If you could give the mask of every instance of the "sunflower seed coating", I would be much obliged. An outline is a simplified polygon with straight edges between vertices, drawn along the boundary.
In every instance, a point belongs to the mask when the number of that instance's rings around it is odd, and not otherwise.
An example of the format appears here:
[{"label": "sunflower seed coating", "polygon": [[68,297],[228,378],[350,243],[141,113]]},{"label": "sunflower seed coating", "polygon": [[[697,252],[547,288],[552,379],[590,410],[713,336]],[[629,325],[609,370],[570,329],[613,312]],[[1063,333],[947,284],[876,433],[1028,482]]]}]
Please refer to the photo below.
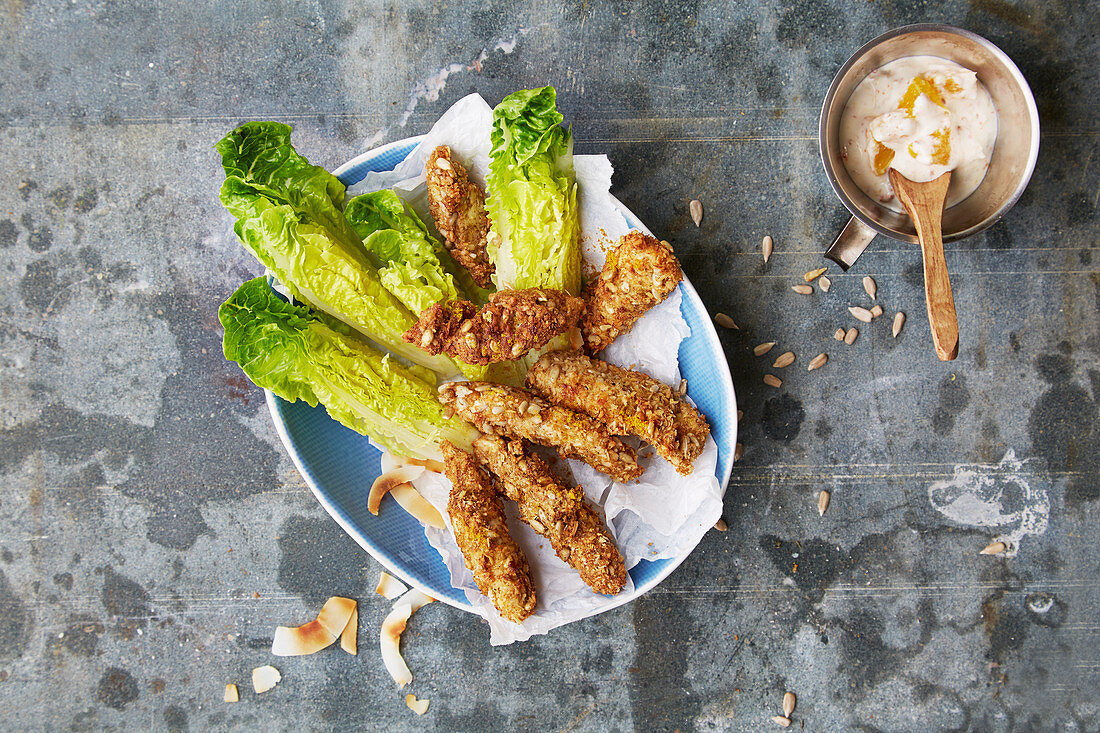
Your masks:
[{"label": "sunflower seed coating", "polygon": [[484,435],[473,442],[476,457],[498,478],[498,488],[518,506],[520,518],[548,540],[559,557],[577,571],[586,584],[599,594],[615,595],[623,588],[626,576],[624,560],[598,511],[587,503],[582,487],[568,485],[556,475],[541,457],[525,449],[522,441],[503,439],[497,436]]},{"label": "sunflower seed coating", "polygon": [[466,169],[452,157],[449,146],[438,146],[429,156],[425,166],[427,181],[429,210],[453,258],[468,271],[477,284],[484,288],[490,287],[495,268],[489,258],[486,247],[490,224],[486,210],[484,193],[477,184],[469,180]]},{"label": "sunflower seed coating", "polygon": [[424,310],[415,325],[401,336],[405,341],[416,344],[432,355],[443,353],[466,363],[483,365],[516,359],[532,349],[541,347],[553,338],[576,325],[584,310],[584,301],[559,290],[526,289],[501,291],[493,294],[486,305],[480,308],[467,301],[450,301],[438,303]]},{"label": "sunflower seed coating", "polygon": [[582,324],[585,348],[590,354],[598,353],[623,333],[629,332],[646,311],[664,300],[676,287],[683,276],[680,266],[668,243],[634,230],[624,235],[608,253],[600,276],[588,284],[585,294],[587,309]]},{"label": "sunflower seed coating", "polygon": [[[452,382],[442,386],[439,391],[440,402],[454,408],[457,415],[470,422],[482,432],[522,438],[541,445],[555,447],[563,457],[579,459],[621,482],[635,481],[642,473],[634,449],[610,433],[596,420],[563,406],[554,405],[525,390],[487,382]],[[519,411],[521,402],[528,402],[527,411]],[[494,407],[503,407],[500,413],[494,414]]]},{"label": "sunflower seed coating", "polygon": [[455,539],[467,567],[472,571],[477,586],[492,602],[504,618],[519,623],[532,614],[537,603],[528,561],[523,551],[508,532],[503,506],[500,498],[472,455],[445,441],[441,446],[445,461],[445,472],[453,485],[448,500],[447,510],[454,531]]},{"label": "sunflower seed coating", "polygon": [[614,435],[633,435],[654,446],[658,454],[673,465],[683,475],[691,474],[694,462],[702,451],[711,429],[702,414],[668,386],[645,374],[625,369],[573,352],[551,352],[542,356],[527,373],[526,383],[529,388],[557,404],[588,415]]}]

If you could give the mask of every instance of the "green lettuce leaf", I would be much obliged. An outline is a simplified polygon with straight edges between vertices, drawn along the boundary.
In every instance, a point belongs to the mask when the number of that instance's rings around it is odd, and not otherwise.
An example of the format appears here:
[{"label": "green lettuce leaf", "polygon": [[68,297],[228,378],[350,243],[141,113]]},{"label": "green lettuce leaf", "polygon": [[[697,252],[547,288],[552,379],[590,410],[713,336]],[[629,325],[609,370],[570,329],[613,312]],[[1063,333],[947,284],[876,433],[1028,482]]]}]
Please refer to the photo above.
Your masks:
[{"label": "green lettuce leaf", "polygon": [[572,135],[560,125],[564,117],[556,110],[556,89],[549,87],[518,91],[506,97],[494,110],[491,145],[487,208],[492,222],[490,256],[496,267],[495,281],[498,287],[519,289],[535,287],[560,289],[575,295],[580,291],[582,259],[579,240],[579,215],[572,157]]},{"label": "green lettuce leaf", "polygon": [[250,122],[238,128],[217,144],[226,175],[219,198],[236,219],[235,232],[241,241],[296,298],[344,322],[392,352],[449,377],[458,373],[455,363],[443,356],[431,356],[400,338],[416,321],[416,316],[384,285],[375,260],[343,213],[345,186],[323,168],[311,165],[292,149],[289,126],[271,122]]},{"label": "green lettuce leaf", "polygon": [[301,399],[311,405],[322,403],[333,418],[400,455],[441,460],[438,444],[445,439],[468,450],[478,432],[470,425],[454,417],[444,417],[444,406],[437,400],[434,379],[427,370],[405,367],[389,355],[370,347],[356,332],[340,321],[280,299],[262,276],[244,283],[219,309],[219,318],[224,328],[223,350],[226,358],[239,364],[251,381],[290,401]]}]

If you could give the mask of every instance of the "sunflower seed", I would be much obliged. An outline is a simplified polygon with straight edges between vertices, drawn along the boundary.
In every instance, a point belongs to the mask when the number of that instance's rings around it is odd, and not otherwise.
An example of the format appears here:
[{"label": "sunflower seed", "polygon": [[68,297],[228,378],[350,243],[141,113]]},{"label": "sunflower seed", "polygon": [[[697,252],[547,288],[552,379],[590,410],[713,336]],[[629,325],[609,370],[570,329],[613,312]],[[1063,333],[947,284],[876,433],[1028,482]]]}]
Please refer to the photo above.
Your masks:
[{"label": "sunflower seed", "polygon": [[1007,548],[1006,544],[1001,541],[994,541],[981,550],[979,554],[984,555],[994,555],[1003,553]]},{"label": "sunflower seed", "polygon": [[872,300],[876,298],[877,287],[873,278],[869,276],[865,276],[862,280],[864,289]]},{"label": "sunflower seed", "polygon": [[698,199],[690,201],[689,205],[689,209],[691,217],[696,226],[699,227],[703,216],[703,210],[701,202]]},{"label": "sunflower seed", "polygon": [[687,394],[688,382],[686,379],[682,379],[679,385],[677,393],[680,396]]},{"label": "sunflower seed", "polygon": [[808,371],[812,371],[824,366],[828,359],[828,357],[825,353],[821,353],[813,358],[808,365]]},{"label": "sunflower seed", "polygon": [[806,282],[811,282],[822,275],[826,272],[827,268],[823,267],[824,268],[820,268],[806,272],[803,277]]},{"label": "sunflower seed", "polygon": [[728,525],[724,520],[720,518],[716,523],[713,528],[718,531],[722,532],[726,532],[728,529]]},{"label": "sunflower seed", "polygon": [[858,337],[859,333],[858,329],[854,328],[847,329],[844,339],[844,343],[848,345],[852,345]]},{"label": "sunflower seed", "polygon": [[795,709],[796,701],[796,695],[792,692],[788,691],[784,694],[783,701],[783,712],[784,716],[789,718]]},{"label": "sunflower seed", "polygon": [[714,316],[714,320],[718,325],[728,329],[739,330],[737,324],[733,321],[731,317],[724,313],[719,312]]},{"label": "sunflower seed", "polygon": [[823,516],[827,509],[831,498],[830,492],[826,490],[821,490],[818,495],[817,508],[818,506],[819,516]]},{"label": "sunflower seed", "polygon": [[754,355],[759,356],[768,353],[777,342],[765,342],[758,345],[753,349]]},{"label": "sunflower seed", "polygon": [[791,725],[791,721],[788,717],[782,716],[774,716],[770,719],[778,725],[785,728],[789,727]]},{"label": "sunflower seed", "polygon": [[773,251],[773,241],[772,236],[768,235],[763,238],[762,245],[763,262],[767,263]]},{"label": "sunflower seed", "polygon": [[884,311],[881,305],[877,304],[870,309],[871,315],[876,318],[882,315]]},{"label": "sunflower seed", "polygon": [[783,368],[788,366],[795,361],[795,353],[788,351],[780,355],[773,364],[773,368]]},{"label": "sunflower seed", "polygon": [[905,319],[905,314],[899,311],[894,316],[892,328],[892,334],[895,339],[898,336],[902,329]]},{"label": "sunflower seed", "polygon": [[831,281],[828,277],[823,275],[819,278],[818,282],[823,292],[828,292],[831,286]]},{"label": "sunflower seed", "polygon": [[845,328],[839,328],[833,333],[833,338],[838,341],[843,341],[845,337],[846,333]]},{"label": "sunflower seed", "polygon": [[775,376],[771,374],[764,374],[763,381],[765,384],[775,388],[779,388],[782,384],[782,380]]},{"label": "sunflower seed", "polygon": [[791,289],[797,293],[805,295],[813,294],[813,290],[812,286],[803,284],[798,284],[790,287]]},{"label": "sunflower seed", "polygon": [[857,307],[849,307],[848,309],[852,316],[858,320],[869,324],[872,321],[873,317],[872,313],[866,308],[855,306]]},{"label": "sunflower seed", "polygon": [[735,462],[739,461],[743,454],[743,445],[740,441],[735,444],[734,461]]}]

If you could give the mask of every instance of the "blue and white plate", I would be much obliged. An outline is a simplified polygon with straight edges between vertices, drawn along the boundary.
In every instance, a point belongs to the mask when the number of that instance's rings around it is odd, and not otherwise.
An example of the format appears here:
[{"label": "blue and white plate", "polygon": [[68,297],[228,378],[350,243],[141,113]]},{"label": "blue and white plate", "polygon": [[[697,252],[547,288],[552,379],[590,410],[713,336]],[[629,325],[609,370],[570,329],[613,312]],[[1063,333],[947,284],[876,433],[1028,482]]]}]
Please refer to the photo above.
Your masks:
[{"label": "blue and white plate", "polygon": [[[451,586],[448,570],[438,553],[429,544],[417,519],[398,509],[392,497],[384,497],[379,517],[369,513],[365,504],[371,484],[380,474],[380,454],[365,438],[330,418],[322,405],[314,408],[303,402],[290,403],[268,392],[267,400],[276,428],[291,458],[316,497],[338,524],[394,576],[434,597],[456,607],[473,611],[464,594]],[[682,341],[679,351],[679,367],[688,382],[690,396],[707,418],[718,449],[716,475],[724,490],[731,472],[737,428],[735,394],[726,358],[706,309],[692,285],[686,279],[680,284],[683,294],[681,312],[691,329],[691,336]],[[391,171],[416,147],[420,137],[396,141],[365,153],[338,168],[334,173],[348,187],[361,181],[369,171]],[[618,596],[601,611],[623,604],[654,587],[686,559],[686,554],[675,558],[641,562],[630,570],[635,592]],[[619,201],[614,202],[631,228],[645,229],[644,225]]]}]

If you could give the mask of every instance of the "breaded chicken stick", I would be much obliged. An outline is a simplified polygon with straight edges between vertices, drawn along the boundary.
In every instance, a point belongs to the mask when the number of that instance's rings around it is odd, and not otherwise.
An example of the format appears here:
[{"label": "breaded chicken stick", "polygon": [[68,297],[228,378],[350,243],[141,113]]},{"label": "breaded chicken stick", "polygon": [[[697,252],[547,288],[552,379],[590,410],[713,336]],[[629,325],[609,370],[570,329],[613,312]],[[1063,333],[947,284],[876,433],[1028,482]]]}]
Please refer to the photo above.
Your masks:
[{"label": "breaded chicken stick", "polygon": [[556,406],[525,390],[486,382],[451,382],[439,388],[440,401],[453,408],[455,413],[473,424],[483,433],[493,433],[526,439],[541,445],[556,447],[563,457],[579,459],[623,483],[637,479],[642,473],[634,449],[609,433],[596,420],[564,407]]},{"label": "breaded chicken stick", "polygon": [[669,244],[634,230],[622,237],[614,248],[608,252],[600,277],[587,285],[585,296],[587,303],[586,313],[581,325],[586,350],[593,355],[604,349],[620,335],[630,331],[634,324],[645,312],[665,299],[675,288],[682,278],[681,268]]},{"label": "breaded chicken stick", "polygon": [[685,400],[675,395],[670,387],[645,374],[625,369],[573,352],[553,352],[543,355],[527,373],[526,386],[552,402],[588,415],[606,427],[609,432],[618,435],[634,435],[649,443],[683,475],[690,474],[695,460],[702,451],[710,429],[703,415]]},{"label": "breaded chicken stick", "polygon": [[447,510],[454,531],[455,539],[467,566],[472,572],[478,588],[488,597],[504,618],[519,624],[535,610],[536,598],[528,561],[522,550],[508,533],[502,501],[473,456],[446,441],[441,446],[445,461],[445,471],[453,486],[449,496]]},{"label": "breaded chicken stick", "polygon": [[495,270],[486,250],[486,239],[490,229],[484,194],[478,185],[469,180],[466,169],[452,157],[448,146],[439,146],[430,154],[426,164],[426,171],[429,209],[439,231],[445,239],[445,245],[455,260],[469,271],[472,278],[483,288],[491,287],[491,278]]},{"label": "breaded chicken stick", "polygon": [[494,293],[481,309],[466,301],[452,301],[437,303],[421,312],[416,324],[401,336],[405,341],[417,345],[431,355],[443,353],[469,364],[485,365],[491,363],[518,359],[532,349],[542,347],[553,338],[575,326],[584,312],[584,301],[563,291],[533,288],[521,290],[508,290]]},{"label": "breaded chicken stick", "polygon": [[525,449],[522,441],[502,439],[496,436],[484,435],[474,441],[474,453],[498,478],[498,486],[508,498],[516,502],[523,521],[548,540],[560,558],[578,571],[582,580],[597,593],[613,595],[619,592],[625,583],[626,573],[623,559],[600,515],[586,502],[583,489],[577,486],[571,488],[561,480],[539,456]]}]

